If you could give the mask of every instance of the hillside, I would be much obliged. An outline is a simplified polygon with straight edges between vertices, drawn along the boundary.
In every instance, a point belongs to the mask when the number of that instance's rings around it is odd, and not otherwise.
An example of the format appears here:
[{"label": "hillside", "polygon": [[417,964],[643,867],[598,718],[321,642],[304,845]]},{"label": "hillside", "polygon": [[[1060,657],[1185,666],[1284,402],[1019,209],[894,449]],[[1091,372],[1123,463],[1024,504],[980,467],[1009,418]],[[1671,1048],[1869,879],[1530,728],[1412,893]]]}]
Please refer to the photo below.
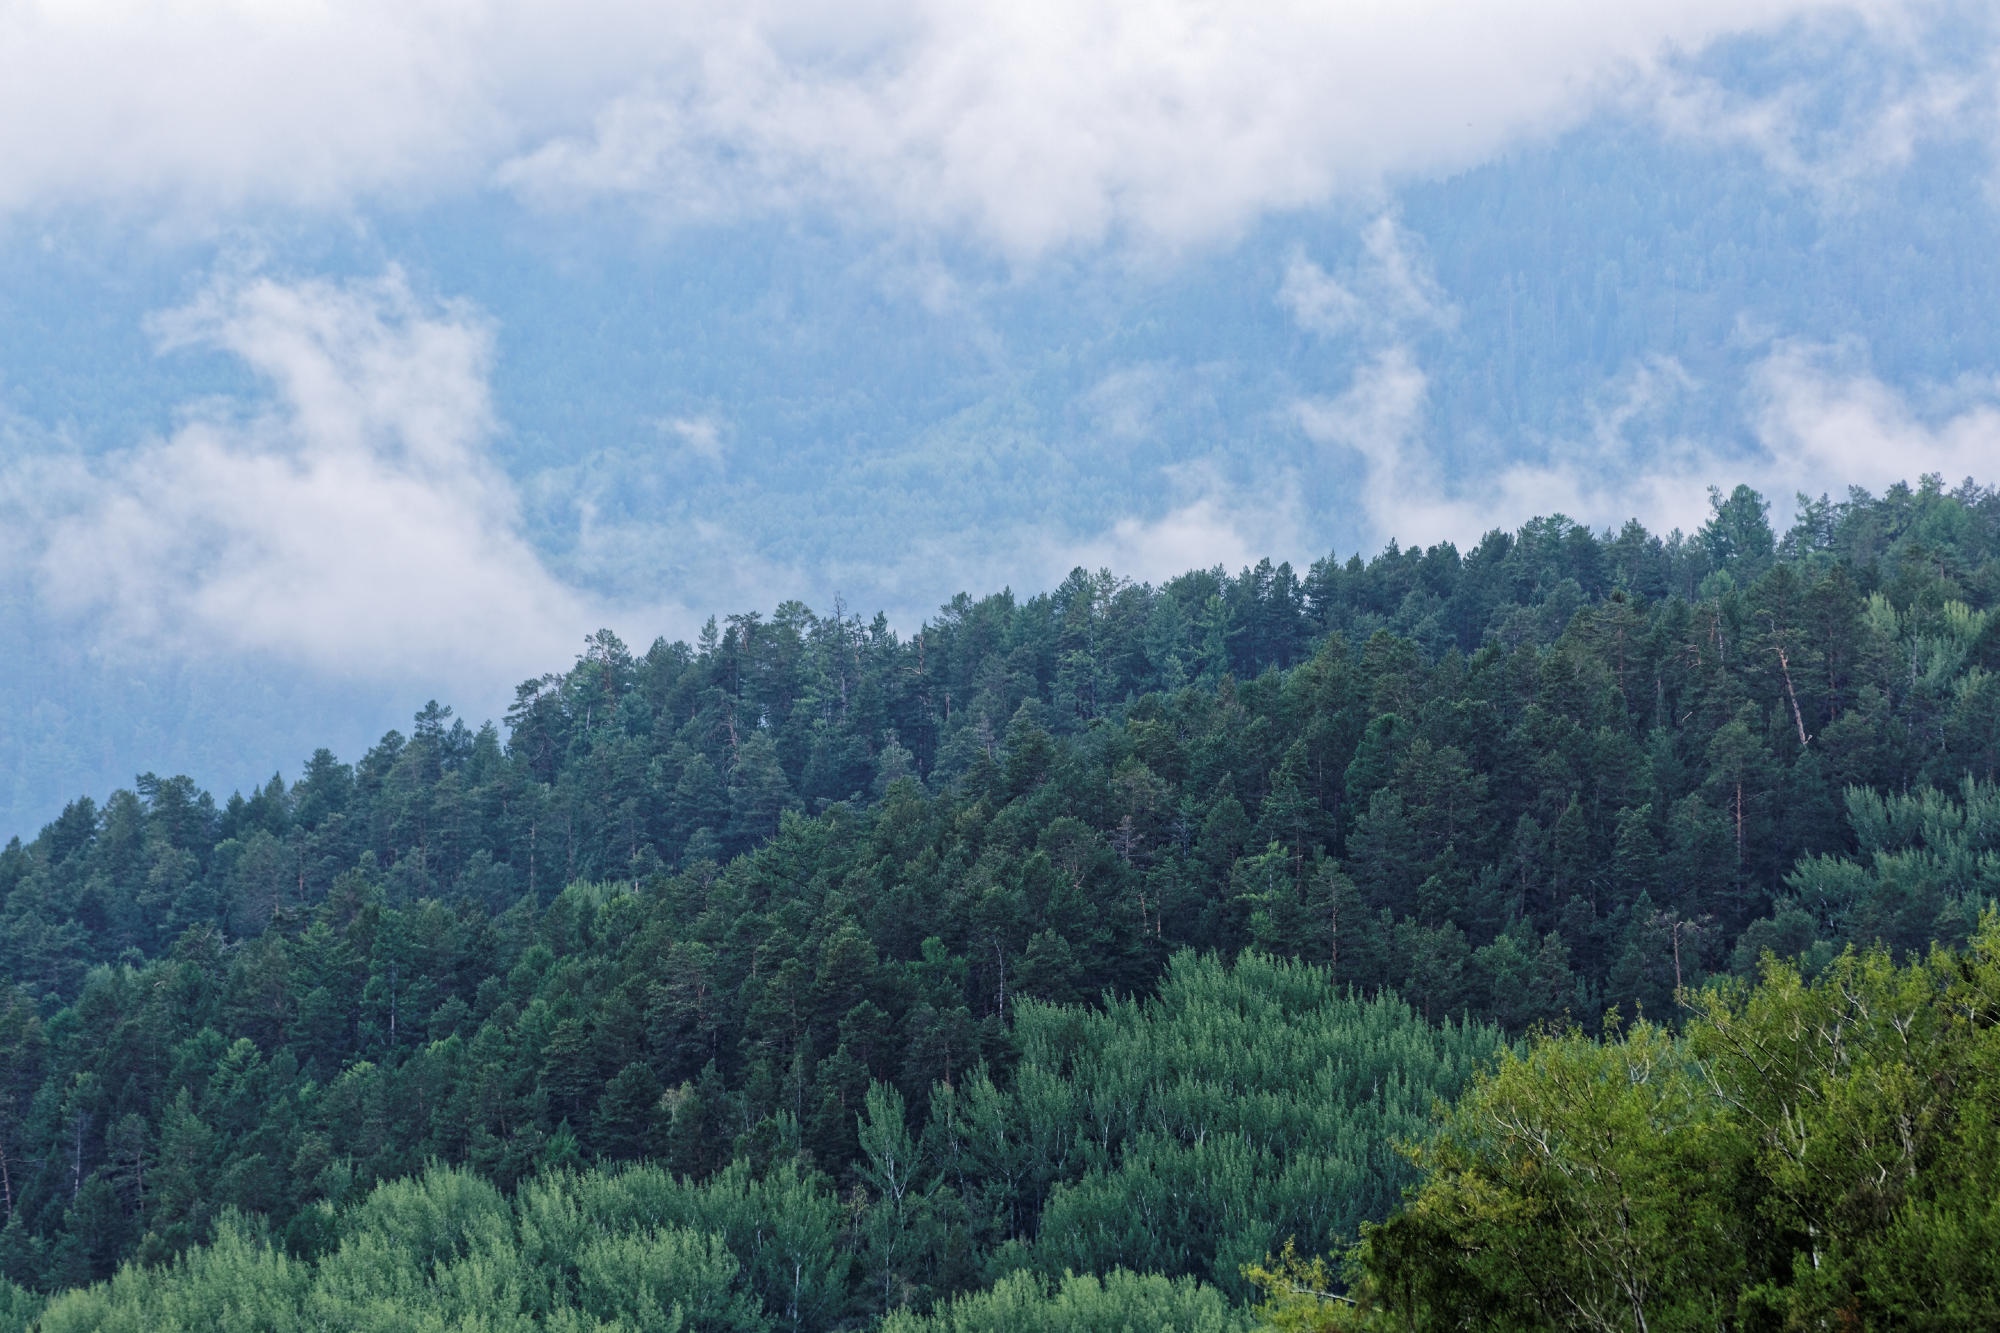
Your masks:
[{"label": "hillside", "polygon": [[1191,572],[1155,588],[1081,570],[1049,594],[955,599],[916,634],[790,602],[639,653],[601,633],[569,669],[524,683],[501,728],[471,727],[434,702],[350,764],[322,749],[302,771],[218,802],[186,779],[147,775],[0,851],[0,1045],[0,1273],[43,1292],[190,1255],[171,1282],[135,1269],[48,1327],[211,1327],[201,1283],[254,1281],[332,1327],[470,1327],[473,1316],[643,1327],[846,1328],[898,1311],[956,1328],[1086,1327],[1094,1304],[1149,1303],[1190,1328],[1233,1328],[1253,1290],[1241,1271],[1292,1239],[1305,1255],[1341,1250],[1434,1167],[1398,1154],[1505,1049],[1497,1086],[1532,1077],[1551,1050],[1614,1050],[1683,1022],[1676,994],[1753,977],[1767,951],[1818,978],[1850,943],[1906,960],[1968,943],[2000,882],[2000,493],[1925,482],[1814,505],[1783,535],[1742,487],[1692,536],[1594,532],[1555,515],[1460,550],[1390,548],[1370,561]]}]

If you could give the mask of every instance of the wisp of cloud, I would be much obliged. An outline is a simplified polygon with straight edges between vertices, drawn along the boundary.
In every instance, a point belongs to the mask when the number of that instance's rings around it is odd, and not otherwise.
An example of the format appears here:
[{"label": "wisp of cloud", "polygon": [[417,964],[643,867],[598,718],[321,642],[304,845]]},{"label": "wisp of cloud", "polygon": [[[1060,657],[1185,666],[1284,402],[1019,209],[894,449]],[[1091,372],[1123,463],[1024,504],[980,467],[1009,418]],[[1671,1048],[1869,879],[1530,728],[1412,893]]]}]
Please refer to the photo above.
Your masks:
[{"label": "wisp of cloud", "polygon": [[493,426],[488,390],[492,333],[474,311],[420,300],[399,273],[370,281],[285,283],[262,277],[221,281],[193,304],[156,320],[163,350],[211,349],[239,357],[270,387],[268,402],[199,403],[172,433],[97,459],[46,455],[18,464],[11,493],[21,503],[15,549],[52,607],[93,626],[105,649],[259,655],[350,680],[445,679],[484,693],[565,660],[592,627],[633,618],[553,576],[522,534],[514,486],[485,453]]}]

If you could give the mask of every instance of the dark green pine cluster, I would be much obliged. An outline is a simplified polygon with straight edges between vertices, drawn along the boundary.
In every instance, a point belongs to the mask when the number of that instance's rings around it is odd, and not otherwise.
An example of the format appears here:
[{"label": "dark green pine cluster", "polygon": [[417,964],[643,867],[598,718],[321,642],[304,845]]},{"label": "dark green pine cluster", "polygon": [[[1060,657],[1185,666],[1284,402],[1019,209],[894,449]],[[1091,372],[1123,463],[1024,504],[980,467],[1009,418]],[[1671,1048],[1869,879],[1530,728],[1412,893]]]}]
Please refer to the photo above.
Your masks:
[{"label": "dark green pine cluster", "polygon": [[[2000,494],[1930,481],[1809,505],[1780,541],[1758,496],[1739,487],[1694,537],[1596,533],[1556,516],[1479,542],[1287,568],[1194,572],[1155,588],[1079,571],[1049,595],[956,600],[913,636],[790,603],[639,654],[601,633],[568,672],[524,684],[501,732],[467,728],[435,703],[349,766],[322,750],[302,775],[217,805],[185,779],[148,777],[0,851],[0,1273],[40,1291],[110,1278],[123,1261],[237,1264],[313,1327],[362,1327],[405,1299],[412,1329],[471,1317],[645,1328],[638,1309],[682,1309],[688,1327],[842,1328],[885,1315],[973,1329],[1154,1301],[1164,1326],[1236,1327],[1247,1266],[1290,1240],[1326,1253],[1389,1212],[1416,1169],[1398,1152],[1508,1039],[1574,1022],[1588,1042],[1608,1009],[1675,1022],[1682,989],[1752,973],[1767,950],[1818,976],[1850,942],[1911,954],[1968,940],[2000,873]],[[224,1327],[140,1286],[58,1327]],[[665,1268],[692,1285],[635,1296]]]}]

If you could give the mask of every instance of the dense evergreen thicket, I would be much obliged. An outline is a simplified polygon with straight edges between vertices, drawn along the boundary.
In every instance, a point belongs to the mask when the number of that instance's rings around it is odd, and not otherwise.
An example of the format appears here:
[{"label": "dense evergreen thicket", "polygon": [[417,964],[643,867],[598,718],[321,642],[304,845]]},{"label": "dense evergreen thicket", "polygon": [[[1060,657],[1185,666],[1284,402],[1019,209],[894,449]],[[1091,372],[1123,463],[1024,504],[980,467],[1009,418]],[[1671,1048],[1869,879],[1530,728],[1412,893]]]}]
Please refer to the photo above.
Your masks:
[{"label": "dense evergreen thicket", "polygon": [[1004,1090],[983,1070],[932,1087],[920,1129],[893,1086],[870,1084],[852,1124],[853,1186],[810,1168],[795,1119],[783,1114],[764,1127],[764,1141],[700,1180],[652,1165],[613,1172],[550,1168],[520,1182],[511,1202],[475,1173],[437,1167],[378,1187],[344,1209],[320,1201],[296,1216],[283,1244],[234,1209],[218,1216],[219,1240],[162,1276],[127,1269],[112,1285],[59,1299],[44,1319],[44,1329],[423,1328],[429,1318],[454,1328],[615,1328],[819,1329],[1011,1277],[1000,1289],[939,1317],[954,1326],[980,1327],[977,1311],[1103,1296],[1056,1280],[1073,1271],[1200,1275],[1212,1286],[1150,1278],[1131,1289],[1177,1306],[1220,1311],[1243,1266],[1293,1235],[1330,1247],[1388,1209],[1409,1173],[1392,1144],[1424,1132],[1434,1100],[1454,1095],[1502,1042],[1493,1028],[1427,1025],[1396,999],[1341,997],[1322,969],[1250,956],[1233,968],[1185,954],[1173,961],[1157,999],[1093,1009],[1023,1001],[1014,1020],[1022,1058]]},{"label": "dense evergreen thicket", "polygon": [[[185,780],[150,777],[1,851],[0,1270],[42,1289],[108,1277],[126,1256],[162,1261],[209,1235],[227,1210],[265,1219],[279,1250],[308,1265],[340,1250],[341,1226],[377,1185],[441,1164],[497,1186],[645,1158],[695,1190],[784,1179],[842,1208],[841,1271],[814,1327],[980,1286],[1003,1272],[1150,1270],[1241,1290],[1234,1267],[1294,1233],[1311,1249],[1390,1207],[1403,1166],[1389,1149],[1499,1036],[1619,1008],[1667,1018],[1678,986],[1751,970],[1765,948],[1820,972],[1849,940],[1910,952],[1965,941],[2000,872],[2000,495],[1925,484],[1809,505],[1780,541],[1755,494],[1738,489],[1694,538],[1594,533],[1557,516],[1481,542],[1314,565],[1189,574],[1156,589],[1079,571],[1051,595],[957,600],[913,637],[790,604],[639,655],[600,634],[570,671],[524,685],[506,728],[468,729],[435,704],[350,766],[321,751],[303,773],[217,805]],[[1317,1085],[1321,1036],[1382,1025],[1354,1080]],[[1252,978],[1269,993],[1231,999],[1183,1032],[1179,996]],[[1283,957],[1313,964],[1316,1001],[1285,997]],[[1154,994],[1172,1036],[1123,1037]],[[1053,1122],[1096,1126],[1047,1164]],[[1413,1015],[1333,997],[1394,989]],[[906,1138],[917,1163],[885,1176],[880,1154]]]}]

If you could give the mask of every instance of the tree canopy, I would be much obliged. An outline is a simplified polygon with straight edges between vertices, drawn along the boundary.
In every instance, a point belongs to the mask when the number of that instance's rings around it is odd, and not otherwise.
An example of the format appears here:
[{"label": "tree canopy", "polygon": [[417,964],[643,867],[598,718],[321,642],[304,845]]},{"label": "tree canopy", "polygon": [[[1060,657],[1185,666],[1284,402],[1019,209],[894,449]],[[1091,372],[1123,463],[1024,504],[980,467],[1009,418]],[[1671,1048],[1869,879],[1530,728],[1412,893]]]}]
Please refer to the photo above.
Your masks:
[{"label": "tree canopy", "polygon": [[[0,851],[0,1272],[26,1292],[147,1282],[200,1251],[308,1284],[379,1194],[450,1178],[518,1210],[523,1191],[652,1170],[675,1191],[795,1199],[797,1219],[834,1218],[784,1283],[710,1214],[644,1224],[678,1254],[721,1234],[744,1317],[826,1329],[891,1314],[976,1321],[996,1280],[1022,1310],[1094,1301],[1068,1272],[1192,1313],[1248,1296],[1241,1269],[1284,1247],[1327,1254],[1394,1210],[1414,1168],[1396,1153],[1495,1051],[1539,1032],[1484,1088],[1619,1072],[1634,1093],[1565,1112],[1639,1125],[1706,1107],[1685,997],[1751,981],[1770,953],[1809,995],[1860,965],[1893,969],[1969,943],[2000,876],[2000,496],[1930,480],[1882,495],[1810,502],[1780,539],[1754,492],[1723,494],[1697,536],[1596,532],[1556,515],[1456,548],[1188,574],[1155,588],[1080,570],[1049,594],[956,599],[914,635],[790,602],[639,653],[601,632],[567,670],[524,683],[502,726],[469,727],[435,702],[350,764],[322,749],[301,770],[218,802],[184,778],[148,774]],[[1706,1149],[1679,1135],[1593,1170],[1688,1170]],[[1645,1262],[1723,1268],[1645,1239]]]}]

